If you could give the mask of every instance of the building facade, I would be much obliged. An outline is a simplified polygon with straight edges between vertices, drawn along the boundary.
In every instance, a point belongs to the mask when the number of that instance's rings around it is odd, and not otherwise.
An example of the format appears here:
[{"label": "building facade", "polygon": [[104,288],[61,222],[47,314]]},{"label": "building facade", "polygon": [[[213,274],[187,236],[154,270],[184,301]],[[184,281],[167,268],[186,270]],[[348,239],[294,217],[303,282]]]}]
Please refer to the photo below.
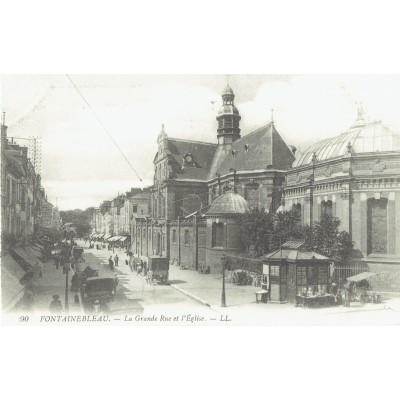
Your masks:
[{"label": "building facade", "polygon": [[297,210],[303,224],[310,225],[324,213],[339,217],[342,222],[341,229],[349,232],[361,259],[367,262],[370,270],[379,273],[380,277],[376,281],[381,283],[383,289],[400,291],[400,135],[386,126],[380,121],[366,122],[361,108],[357,120],[347,131],[336,137],[324,140],[312,146],[306,151],[298,156],[291,169],[286,173],[285,202],[285,210]]},{"label": "building facade", "polygon": [[7,128],[4,115],[1,127],[1,215],[2,241],[3,247],[22,239],[28,239],[36,233],[40,224],[40,218],[43,200],[42,193],[44,190],[41,186],[41,180],[40,175],[36,173],[32,163],[28,156],[28,148],[15,143],[7,137]]},{"label": "building facade", "polygon": [[[277,131],[273,121],[241,138],[240,121],[241,117],[234,103],[235,94],[228,85],[222,93],[222,103],[217,116],[216,143],[211,143],[172,138],[168,137],[163,126],[157,140],[158,150],[154,159],[154,182],[151,192],[151,218],[140,218],[136,220],[137,230],[135,253],[142,257],[157,255],[166,257],[196,268],[200,265],[206,265],[213,271],[217,272],[221,267],[220,256],[225,252],[237,251],[225,241],[213,241],[212,218],[206,215],[208,209],[222,195],[232,193],[237,202],[240,197],[250,208],[255,207],[262,208],[274,213],[280,204],[285,180],[285,172],[292,164],[295,158],[293,152],[284,142]],[[219,222],[220,232],[234,232],[232,218],[225,218]],[[214,248],[219,257],[210,257]]]}]

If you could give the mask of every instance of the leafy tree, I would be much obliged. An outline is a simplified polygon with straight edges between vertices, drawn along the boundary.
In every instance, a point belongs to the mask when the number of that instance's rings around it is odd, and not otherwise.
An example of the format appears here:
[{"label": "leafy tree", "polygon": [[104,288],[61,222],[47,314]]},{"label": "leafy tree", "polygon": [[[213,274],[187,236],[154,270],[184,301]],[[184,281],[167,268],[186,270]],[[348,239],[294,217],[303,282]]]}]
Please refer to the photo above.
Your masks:
[{"label": "leafy tree", "polygon": [[280,243],[284,243],[289,240],[299,240],[304,238],[304,227],[300,223],[298,214],[294,211],[283,211],[285,212],[276,213],[273,217],[274,222],[272,236],[271,251],[279,247]]},{"label": "leafy tree", "polygon": [[90,232],[90,222],[91,216],[93,212],[94,207],[90,207],[85,210],[77,209],[72,210],[60,211],[60,217],[62,218],[63,224],[68,223],[72,223],[76,225],[77,235],[82,237],[87,236]]},{"label": "leafy tree", "polygon": [[243,249],[248,252],[253,252],[257,255],[263,254],[267,246],[273,227],[273,220],[270,214],[266,212],[264,208],[261,209],[255,208],[241,215],[239,222],[240,224],[240,238]]},{"label": "leafy tree", "polygon": [[318,222],[315,220],[312,227],[306,227],[304,232],[306,245],[309,249],[321,254],[339,261],[345,261],[350,257],[354,244],[351,240],[350,236],[348,232],[339,230],[341,223],[340,219],[327,214],[323,214]]}]

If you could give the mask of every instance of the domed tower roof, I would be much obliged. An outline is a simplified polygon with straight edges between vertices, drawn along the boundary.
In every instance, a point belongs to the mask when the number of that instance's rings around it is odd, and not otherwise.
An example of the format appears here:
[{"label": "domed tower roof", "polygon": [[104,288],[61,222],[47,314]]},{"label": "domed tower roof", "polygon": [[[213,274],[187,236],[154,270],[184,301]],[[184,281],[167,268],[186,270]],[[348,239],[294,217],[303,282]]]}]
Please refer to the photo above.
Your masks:
[{"label": "domed tower roof", "polygon": [[218,197],[211,205],[209,209],[206,214],[208,216],[225,215],[244,214],[245,212],[250,210],[248,202],[241,196],[237,194],[232,192],[228,192]]},{"label": "domed tower roof", "polygon": [[222,94],[222,96],[233,96],[233,97],[235,96],[233,91],[231,87],[227,84]]},{"label": "domed tower roof", "polygon": [[382,152],[391,152],[400,151],[400,134],[392,131],[389,127],[383,125],[381,121],[369,122],[365,122],[360,116],[353,126],[346,132],[333,138],[326,139],[315,144],[310,147],[295,160],[292,168],[309,164],[314,160],[321,161],[343,156],[350,153],[354,155],[359,154]]},{"label": "domed tower roof", "polygon": [[227,84],[222,94],[223,105],[219,108],[217,118],[218,124],[217,135],[219,144],[229,144],[235,141],[240,138],[240,129],[239,124],[241,117],[237,108],[234,104],[234,100],[235,96],[231,87]]}]

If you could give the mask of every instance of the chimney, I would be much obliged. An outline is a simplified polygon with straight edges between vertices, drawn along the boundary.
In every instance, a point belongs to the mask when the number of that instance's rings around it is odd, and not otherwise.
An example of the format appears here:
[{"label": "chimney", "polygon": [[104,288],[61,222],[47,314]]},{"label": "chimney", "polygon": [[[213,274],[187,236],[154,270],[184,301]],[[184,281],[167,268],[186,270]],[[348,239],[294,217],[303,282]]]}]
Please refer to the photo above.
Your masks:
[{"label": "chimney", "polygon": [[3,112],[1,128],[1,145],[4,146],[7,142],[7,126],[5,124],[5,112]]}]

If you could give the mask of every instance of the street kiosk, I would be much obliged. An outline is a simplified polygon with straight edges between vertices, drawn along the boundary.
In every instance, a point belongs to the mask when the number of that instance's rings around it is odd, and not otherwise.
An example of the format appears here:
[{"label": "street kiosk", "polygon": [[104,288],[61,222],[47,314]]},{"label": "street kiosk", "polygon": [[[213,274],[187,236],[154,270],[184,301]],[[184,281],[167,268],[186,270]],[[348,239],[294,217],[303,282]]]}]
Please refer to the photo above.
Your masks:
[{"label": "street kiosk", "polygon": [[333,296],[328,294],[329,272],[329,267],[332,260],[322,255],[304,248],[304,242],[291,241],[284,244],[279,250],[267,255],[263,259],[263,263],[268,265],[267,269],[269,276],[269,289],[271,302],[283,303],[287,302],[317,307],[330,304],[333,300]]}]

